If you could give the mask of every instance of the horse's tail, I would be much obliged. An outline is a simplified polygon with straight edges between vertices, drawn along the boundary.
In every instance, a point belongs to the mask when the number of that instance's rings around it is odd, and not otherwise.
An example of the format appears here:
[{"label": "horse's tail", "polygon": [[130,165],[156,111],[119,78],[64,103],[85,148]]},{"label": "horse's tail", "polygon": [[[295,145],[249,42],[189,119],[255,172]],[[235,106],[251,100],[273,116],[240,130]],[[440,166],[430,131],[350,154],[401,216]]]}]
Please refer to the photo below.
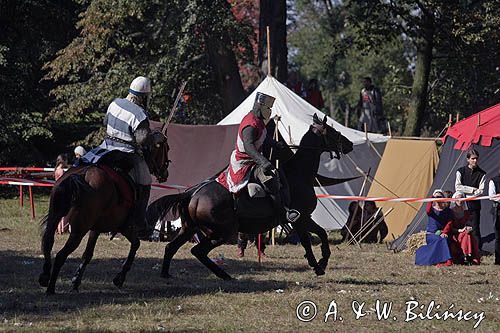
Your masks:
[{"label": "horse's tail", "polygon": [[148,206],[147,213],[146,217],[147,217],[148,224],[153,225],[159,220],[163,220],[167,215],[174,219],[184,214],[191,198],[195,191],[195,189],[191,189],[185,192],[177,194],[164,196]]},{"label": "horse's tail", "polygon": [[71,207],[78,204],[83,193],[87,193],[94,190],[85,181],[84,176],[77,174],[72,174],[63,180],[53,188],[50,198],[49,209],[48,214],[42,218],[40,227],[41,231],[42,246],[42,251],[50,253],[53,245],[55,231],[61,218],[67,215]]}]

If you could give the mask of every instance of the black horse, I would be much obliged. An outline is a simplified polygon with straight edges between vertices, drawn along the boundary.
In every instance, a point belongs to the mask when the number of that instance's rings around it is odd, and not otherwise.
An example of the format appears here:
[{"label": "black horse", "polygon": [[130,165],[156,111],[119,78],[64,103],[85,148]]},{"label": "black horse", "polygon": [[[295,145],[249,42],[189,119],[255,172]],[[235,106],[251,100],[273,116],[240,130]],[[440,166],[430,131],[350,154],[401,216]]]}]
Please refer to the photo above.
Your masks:
[{"label": "black horse", "polygon": [[[169,269],[172,258],[181,246],[187,242],[200,228],[206,235],[191,251],[193,255],[217,276],[223,279],[232,279],[229,275],[208,257],[208,253],[216,247],[224,243],[237,231],[245,233],[255,234],[267,232],[278,225],[278,220],[275,215],[267,218],[249,218],[241,215],[234,209],[235,205],[233,195],[224,187],[214,180],[197,185],[183,193],[163,197],[150,207],[149,218],[156,218],[171,212],[180,214],[182,226],[180,231],[174,240],[166,245],[161,277],[169,277]],[[301,243],[305,250],[305,257],[317,275],[323,275],[331,253],[326,231],[311,218],[311,214],[317,206],[317,200],[314,190],[314,185],[320,161],[320,155],[324,152],[335,152],[338,159],[341,154],[349,153],[353,148],[353,144],[339,132],[327,124],[327,116],[322,121],[314,114],[313,123],[302,138],[296,154],[282,165],[289,185],[291,200],[290,206],[300,211],[301,216],[293,225],[299,236]],[[322,258],[317,261],[312,250],[310,232],[318,235],[321,240],[321,248]]]}]

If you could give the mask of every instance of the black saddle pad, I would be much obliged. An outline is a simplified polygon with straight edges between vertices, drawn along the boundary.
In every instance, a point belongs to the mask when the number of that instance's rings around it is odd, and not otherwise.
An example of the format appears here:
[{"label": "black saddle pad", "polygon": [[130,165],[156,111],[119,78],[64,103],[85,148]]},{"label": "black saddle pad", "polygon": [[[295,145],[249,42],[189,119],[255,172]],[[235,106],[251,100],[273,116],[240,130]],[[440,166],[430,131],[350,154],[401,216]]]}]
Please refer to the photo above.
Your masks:
[{"label": "black saddle pad", "polygon": [[268,196],[261,198],[250,198],[246,189],[243,189],[240,193],[236,199],[236,214],[238,218],[251,219],[257,219],[270,218],[274,216],[274,206],[271,198]]}]

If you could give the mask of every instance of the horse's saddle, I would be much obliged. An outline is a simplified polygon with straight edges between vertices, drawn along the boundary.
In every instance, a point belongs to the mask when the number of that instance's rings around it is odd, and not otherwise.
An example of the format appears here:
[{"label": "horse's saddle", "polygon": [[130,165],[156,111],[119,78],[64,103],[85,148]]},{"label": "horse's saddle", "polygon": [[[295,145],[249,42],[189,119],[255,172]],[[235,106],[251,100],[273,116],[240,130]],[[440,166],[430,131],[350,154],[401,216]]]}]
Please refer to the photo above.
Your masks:
[{"label": "horse's saddle", "polygon": [[[236,214],[238,218],[253,219],[258,219],[271,218],[275,215],[273,202],[271,197],[262,189],[255,189],[254,185],[261,186],[250,182],[245,189],[241,190],[237,196],[235,196],[235,204]],[[252,195],[252,198],[249,193],[249,191]]]},{"label": "horse's saddle", "polygon": [[125,208],[129,209],[133,207],[135,202],[135,187],[133,182],[131,178],[127,174],[123,174],[118,172],[110,167],[106,165],[96,165],[108,175],[115,185],[119,193],[120,199],[120,204]]}]

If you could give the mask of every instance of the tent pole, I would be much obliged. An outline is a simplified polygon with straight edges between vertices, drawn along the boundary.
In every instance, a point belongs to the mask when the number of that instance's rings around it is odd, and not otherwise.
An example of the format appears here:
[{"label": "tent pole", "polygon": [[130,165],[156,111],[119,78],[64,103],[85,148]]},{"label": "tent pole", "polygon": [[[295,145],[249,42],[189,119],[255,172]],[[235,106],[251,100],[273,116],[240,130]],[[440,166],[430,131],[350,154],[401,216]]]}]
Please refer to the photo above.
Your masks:
[{"label": "tent pole", "polygon": [[270,30],[269,26],[266,26],[266,30],[267,34],[266,33],[267,45],[267,53],[268,71],[268,76],[271,76],[271,58],[270,41]]},{"label": "tent pole", "polygon": [[391,126],[389,121],[387,121],[388,129],[390,138],[391,136],[392,138],[392,135]]}]

